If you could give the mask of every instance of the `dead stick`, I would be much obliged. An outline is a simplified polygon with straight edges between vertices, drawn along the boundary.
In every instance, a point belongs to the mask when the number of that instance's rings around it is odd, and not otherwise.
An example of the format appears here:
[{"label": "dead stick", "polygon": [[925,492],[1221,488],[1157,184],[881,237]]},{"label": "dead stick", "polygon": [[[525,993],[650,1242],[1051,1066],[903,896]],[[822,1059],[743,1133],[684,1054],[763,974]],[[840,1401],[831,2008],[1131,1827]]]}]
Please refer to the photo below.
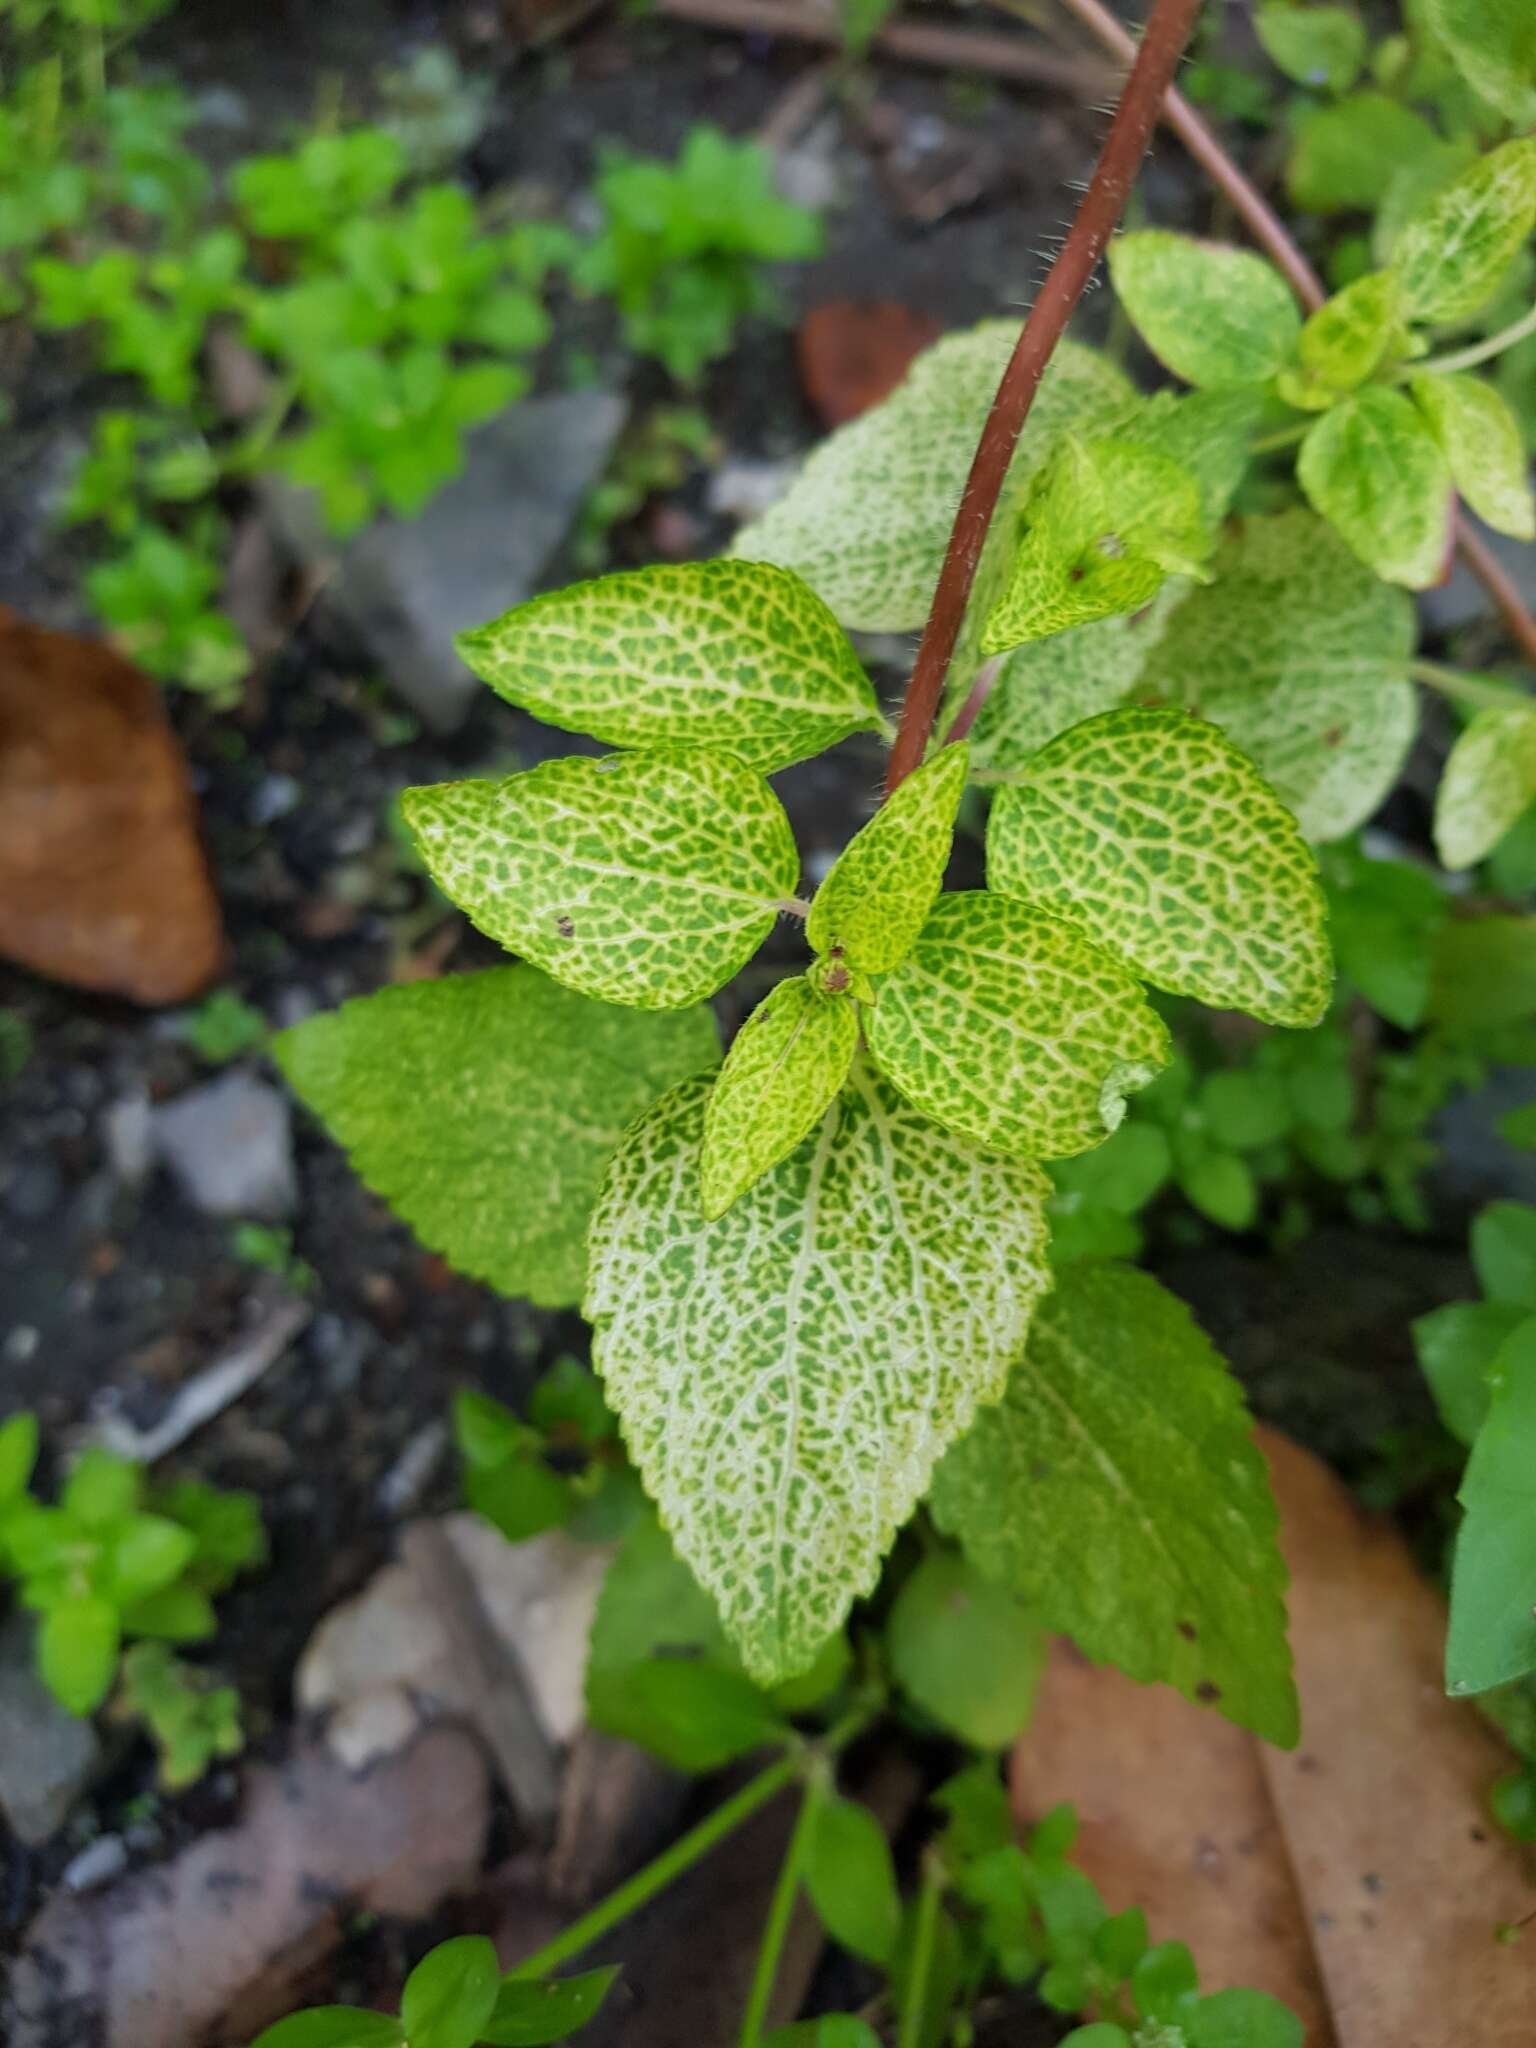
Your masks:
[{"label": "dead stick", "polygon": [[957,515],[907,693],[887,775],[887,796],[919,765],[932,730],[985,540],[1018,440],[1042,376],[1123,212],[1168,88],[1199,11],[1201,0],[1156,0],[1095,170],[1066,238],[1026,320],[987,417]]},{"label": "dead stick", "polygon": [[[1089,101],[1102,97],[1114,82],[1111,70],[1093,61],[1033,47],[1015,36],[895,20],[878,31],[873,44],[883,55],[933,68],[986,73],[1018,82],[1045,86]],[[840,49],[844,39],[834,14],[786,0],[656,0],[656,12],[676,19],[743,34],[767,34]]]},{"label": "dead stick", "polygon": [[[1230,156],[1212,129],[1179,93],[1169,89],[1162,104],[1162,118],[1221,192],[1255,241],[1283,273],[1300,303],[1310,311],[1326,301],[1325,287],[1278,216]],[[1536,662],[1536,623],[1513,582],[1459,507],[1455,516],[1455,539],[1459,557],[1491,598],[1510,635],[1527,660]],[[1060,0],[1062,4],[1091,32],[1109,54],[1125,62],[1135,50],[1132,38],[1100,0]]]}]

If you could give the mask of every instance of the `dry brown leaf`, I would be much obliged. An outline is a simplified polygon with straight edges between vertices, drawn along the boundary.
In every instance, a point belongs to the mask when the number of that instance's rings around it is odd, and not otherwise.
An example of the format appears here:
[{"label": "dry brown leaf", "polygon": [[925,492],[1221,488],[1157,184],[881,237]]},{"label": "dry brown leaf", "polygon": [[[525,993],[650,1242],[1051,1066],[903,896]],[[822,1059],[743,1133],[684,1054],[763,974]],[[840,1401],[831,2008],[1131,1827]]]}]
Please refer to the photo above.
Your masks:
[{"label": "dry brown leaf", "polygon": [[181,1002],[205,987],[219,969],[225,947],[219,910],[198,834],[198,816],[183,757],[152,683],[103,643],[42,629],[0,606],[0,953],[36,971],[80,986],[150,1004]]},{"label": "dry brown leaf", "polygon": [[284,1765],[253,1769],[239,1825],[202,1836],[172,1861],[85,1896],[58,1895],[34,1922],[13,1968],[8,2048],[202,2048],[205,2043],[245,2039],[300,2002],[309,1972],[340,1941],[350,1915],[363,1910],[420,1919],[477,1875],[489,1818],[489,1778],[476,1740],[461,1729],[429,1730],[407,1753],[355,1777],[319,1746],[300,1747]]},{"label": "dry brown leaf", "polygon": [[1260,1431],[1281,1511],[1303,1738],[1294,1753],[1274,1750],[1166,1688],[1141,1686],[1061,1645],[1052,1656],[1030,1731],[1013,1757],[1014,1804],[1025,1819],[1070,1800],[1080,1813],[1078,1856],[1113,1910],[1144,1905],[1154,1939],[1184,1939],[1194,1952],[1206,1991],[1247,1983],[1286,2000],[1305,2020],[1309,2048],[1518,2048],[1533,2040],[1536,1942],[1500,1943],[1496,1931],[1536,1908],[1536,1890],[1522,1852],[1485,1819],[1487,1787],[1510,1759],[1472,1706],[1446,1699],[1441,1679],[1445,1610],[1392,1525],[1365,1513],[1321,1461],[1273,1433]]},{"label": "dry brown leaf", "polygon": [[876,405],[901,383],[913,358],[937,339],[942,330],[938,322],[898,303],[840,300],[818,306],[804,317],[799,332],[798,347],[801,378],[808,396],[827,427],[843,424]]}]

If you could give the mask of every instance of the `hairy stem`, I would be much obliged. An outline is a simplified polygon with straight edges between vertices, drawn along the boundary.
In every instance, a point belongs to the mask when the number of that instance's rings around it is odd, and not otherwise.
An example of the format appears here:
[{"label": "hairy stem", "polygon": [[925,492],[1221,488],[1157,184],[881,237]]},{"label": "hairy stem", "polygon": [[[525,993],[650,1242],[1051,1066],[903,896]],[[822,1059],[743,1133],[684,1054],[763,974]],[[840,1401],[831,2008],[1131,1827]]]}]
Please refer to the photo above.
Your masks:
[{"label": "hairy stem", "polygon": [[[1280,219],[1226,151],[1209,126],[1179,94],[1170,90],[1163,101],[1162,118],[1224,196],[1255,242],[1283,274],[1303,307],[1312,312],[1326,301],[1325,287]],[[1503,621],[1506,630],[1527,661],[1536,662],[1536,622],[1516,586],[1459,507],[1455,519],[1456,549],[1462,561],[1487,592]],[[1124,61],[1134,48],[1131,37],[1100,0],[1060,0],[1108,52]]]},{"label": "hairy stem", "polygon": [[739,2034],[740,2048],[759,2048],[800,1883],[812,1827],[826,1791],[825,1774],[814,1770],[806,1783],[799,1812],[782,1861],[761,1936],[754,1971]]},{"label": "hairy stem", "polygon": [[799,1755],[791,1753],[766,1768],[649,1863],[543,1947],[514,1967],[517,1977],[545,1976],[638,1910],[724,1840],[793,1780],[803,1766]]},{"label": "hairy stem", "polygon": [[1027,318],[988,415],[954,523],[935,595],[908,689],[887,776],[887,795],[920,764],[937,716],[947,674],[987,534],[1019,436],[1046,367],[1124,209],[1167,90],[1198,13],[1201,0],[1156,0],[1096,169],[1067,236]]}]

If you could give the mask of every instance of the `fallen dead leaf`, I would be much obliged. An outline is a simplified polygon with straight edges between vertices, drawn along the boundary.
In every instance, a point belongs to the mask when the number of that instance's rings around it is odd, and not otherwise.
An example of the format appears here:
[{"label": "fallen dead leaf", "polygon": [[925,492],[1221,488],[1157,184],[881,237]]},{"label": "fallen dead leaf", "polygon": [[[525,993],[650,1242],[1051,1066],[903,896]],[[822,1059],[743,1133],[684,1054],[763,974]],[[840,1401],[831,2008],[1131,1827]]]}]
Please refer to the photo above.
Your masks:
[{"label": "fallen dead leaf", "polygon": [[1078,1856],[1114,1910],[1144,1905],[1154,1939],[1181,1938],[1193,1949],[1206,1990],[1248,1983],[1286,2000],[1306,2023],[1309,2048],[1433,2048],[1460,2041],[1486,2048],[1527,2048],[1536,1993],[1536,1941],[1500,1942],[1497,1931],[1536,1908],[1536,1886],[1522,1852],[1486,1819],[1487,1786],[1510,1762],[1503,1745],[1471,1705],[1446,1699],[1441,1677],[1446,1612],[1391,1524],[1366,1514],[1322,1462],[1273,1433],[1260,1431],[1281,1511],[1303,1738],[1293,1753],[1272,1749],[1166,1688],[1140,1686],[1060,1645],[1049,1666],[1031,1728],[1012,1760],[1015,1807],[1026,1820],[1067,1799],[1080,1813]]},{"label": "fallen dead leaf", "polygon": [[806,315],[799,330],[798,349],[801,378],[808,397],[827,427],[843,424],[873,407],[901,383],[914,357],[936,340],[943,329],[937,321],[894,302],[838,300],[819,306]]},{"label": "fallen dead leaf", "polygon": [[351,1774],[320,1745],[300,1746],[284,1764],[251,1770],[240,1824],[199,1838],[172,1861],[83,1896],[60,1894],[41,1912],[24,1941],[9,1987],[10,2027],[0,2037],[16,2048],[203,2048],[208,2042],[243,2041],[302,2000],[315,1965],[340,1942],[349,1918],[359,1910],[422,1919],[479,1872],[489,1819],[489,1784],[478,1744],[466,1731],[447,1727],[430,1730],[405,1753],[360,1776]]},{"label": "fallen dead leaf", "polygon": [[220,967],[225,947],[218,906],[198,834],[198,816],[181,750],[165,719],[158,692],[144,676],[104,644],[37,627],[0,606],[0,952],[30,969],[72,984],[152,1005],[184,1001],[207,985]]}]

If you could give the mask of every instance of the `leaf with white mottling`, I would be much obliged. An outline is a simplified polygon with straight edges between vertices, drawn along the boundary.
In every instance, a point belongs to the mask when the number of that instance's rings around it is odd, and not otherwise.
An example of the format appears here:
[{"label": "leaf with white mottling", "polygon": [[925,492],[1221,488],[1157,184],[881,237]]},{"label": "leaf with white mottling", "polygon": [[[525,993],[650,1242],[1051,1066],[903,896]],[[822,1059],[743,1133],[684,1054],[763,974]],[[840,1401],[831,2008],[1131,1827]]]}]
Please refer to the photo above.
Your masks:
[{"label": "leaf with white mottling", "polygon": [[1089,1658],[1114,1664],[1137,1680],[1166,1682],[1279,1745],[1297,1738],[1297,1707],[1285,1630],[1285,1570],[1277,1542],[1278,1517],[1239,1387],[1186,1308],[1148,1275],[1116,1265],[1080,1261],[1059,1272],[1056,1293],[1042,1306],[1000,1407],[989,1408],[939,1465],[930,1502],[935,1518],[979,1569],[1021,1593],[1048,1627],[1069,1633]]},{"label": "leaf with white mottling", "polygon": [[[1175,702],[1221,726],[1297,816],[1307,838],[1326,842],[1354,830],[1372,815],[1396,782],[1416,732],[1419,705],[1406,671],[1416,642],[1412,601],[1362,565],[1331,527],[1299,507],[1275,516],[1249,518],[1217,549],[1210,586],[1189,591],[1151,643],[1136,692],[1149,701]],[[972,745],[980,756],[986,734],[980,722]]]},{"label": "leaf with white mottling", "polygon": [[1332,964],[1325,933],[1326,907],[1315,862],[1292,816],[1251,764],[1214,726],[1180,712],[1127,708],[1088,721],[1053,740],[995,799],[987,839],[988,884],[1001,894],[1032,902],[1081,926],[1095,942],[1157,986],[1221,1007],[1240,1007],[1269,1022],[1302,1027],[1321,1021],[1331,993]]},{"label": "leaf with white mottling", "polygon": [[820,955],[840,947],[859,974],[879,974],[896,966],[911,950],[939,892],[950,853],[953,825],[968,771],[969,750],[962,744],[942,749],[906,778],[846,847],[813,897],[806,929],[807,942]]},{"label": "leaf with white mottling", "polygon": [[712,1596],[750,1674],[769,1683],[806,1668],[857,1597],[874,1589],[884,1551],[926,1490],[935,1459],[969,1424],[979,1403],[999,1399],[1037,1301],[1050,1285],[1043,1206],[1050,1186],[1034,1163],[991,1155],[913,1112],[875,1071],[859,1065],[818,1131],[712,1224],[703,1219],[697,1183],[708,1081],[682,1083],[629,1131],[594,1212],[587,1314],[594,1325],[594,1357],[631,1454],[681,1554]]},{"label": "leaf with white mottling", "polygon": [[1312,506],[1337,529],[1356,554],[1386,580],[1419,590],[1434,584],[1444,571],[1453,505],[1450,469],[1441,447],[1410,400],[1400,392],[1377,384],[1367,387],[1320,417],[1307,433],[1298,457],[1297,476]]},{"label": "leaf with white mottling", "polygon": [[646,1017],[590,1001],[523,967],[506,967],[381,990],[302,1021],[275,1040],[274,1054],[294,1090],[346,1148],[356,1172],[429,1246],[460,1271],[545,1308],[576,1306],[583,1291],[588,1219],[604,1172],[628,1124],[674,1081],[717,1064],[720,1043],[712,1014],[704,1007]]},{"label": "leaf with white mottling", "polygon": [[1286,402],[1302,409],[1323,410],[1374,375],[1389,353],[1402,353],[1408,345],[1397,278],[1392,271],[1377,271],[1355,280],[1311,314],[1301,332],[1298,349],[1299,368],[1286,367],[1280,374],[1276,389]]},{"label": "leaf with white mottling", "polygon": [[850,996],[817,992],[804,976],[780,983],[743,1024],[717,1080],[706,1113],[701,1167],[703,1214],[714,1221],[753,1183],[795,1149],[819,1122],[846,1079],[858,1041],[858,1012]]},{"label": "leaf with white mottling", "polygon": [[1459,322],[1478,312],[1498,290],[1514,258],[1536,225],[1536,137],[1510,141],[1477,161],[1442,189],[1403,226],[1392,246],[1392,265],[1407,313],[1413,319],[1440,324]]},{"label": "leaf with white mottling", "polygon": [[1170,1055],[1167,1028],[1122,966],[1059,918],[987,891],[944,894],[910,957],[882,986],[868,1023],[871,1054],[902,1095],[937,1121],[992,1148],[1037,1157],[1064,1157],[1096,1146],[1121,1123],[1127,1095],[1151,1080]]},{"label": "leaf with white mottling", "polygon": [[[994,321],[944,339],[916,359],[904,382],[885,401],[830,436],[814,451],[786,496],[735,538],[733,556],[780,564],[804,578],[849,630],[913,632],[925,623],[954,516],[984,422],[1019,332],[1014,322]],[[1134,391],[1119,369],[1089,350],[1067,342],[1057,349],[1041,383],[1010,472],[1010,491],[1037,468],[1064,427],[1101,431],[1134,400]]]},{"label": "leaf with white mottling", "polygon": [[1113,436],[1160,451],[1195,476],[1200,491],[1202,515],[1207,525],[1215,529],[1226,515],[1250,462],[1250,445],[1263,410],[1263,396],[1253,389],[1231,389],[1176,392],[1168,388],[1141,399],[1123,421],[1116,422]]},{"label": "leaf with white mottling", "polygon": [[1259,385],[1271,378],[1293,353],[1302,321],[1285,280],[1264,260],[1250,252],[1158,229],[1122,234],[1109,248],[1109,268],[1113,285],[1135,327],[1160,360],[1187,382],[1210,390]]},{"label": "leaf with white mottling", "polygon": [[1507,706],[1493,706],[1478,711],[1456,741],[1446,761],[1436,797],[1434,831],[1436,848],[1443,865],[1453,870],[1470,867],[1490,853],[1536,795],[1536,704],[1516,700]]},{"label": "leaf with white mottling", "polygon": [[1456,489],[1476,513],[1496,530],[1524,540],[1536,539],[1536,507],[1528,472],[1528,461],[1519,425],[1505,400],[1494,386],[1469,375],[1443,374],[1416,377],[1411,383],[1412,394],[1444,451]]},{"label": "leaf with white mottling", "polygon": [[506,699],[550,723],[620,746],[678,745],[719,748],[768,773],[819,752],[855,731],[878,728],[881,719],[870,682],[841,629],[821,600],[798,578],[766,562],[716,561],[656,565],[567,586],[520,605],[496,620],[459,635],[455,643],[467,664]]},{"label": "leaf with white mottling", "polygon": [[434,880],[484,933],[584,994],[645,1009],[683,1007],[706,996],[736,973],[759,947],[798,880],[798,856],[785,811],[761,777],[729,757],[674,748],[643,753],[557,760],[499,781],[462,781],[408,789],[401,805]]},{"label": "leaf with white mottling", "polygon": [[1213,539],[1203,524],[1200,487],[1194,475],[1157,449],[1115,439],[1089,441],[1070,434],[1038,478],[1026,506],[1026,529],[1002,595],[989,613],[980,639],[983,653],[994,654],[1110,616],[1138,610],[1153,598],[1171,572],[1202,577]]}]

